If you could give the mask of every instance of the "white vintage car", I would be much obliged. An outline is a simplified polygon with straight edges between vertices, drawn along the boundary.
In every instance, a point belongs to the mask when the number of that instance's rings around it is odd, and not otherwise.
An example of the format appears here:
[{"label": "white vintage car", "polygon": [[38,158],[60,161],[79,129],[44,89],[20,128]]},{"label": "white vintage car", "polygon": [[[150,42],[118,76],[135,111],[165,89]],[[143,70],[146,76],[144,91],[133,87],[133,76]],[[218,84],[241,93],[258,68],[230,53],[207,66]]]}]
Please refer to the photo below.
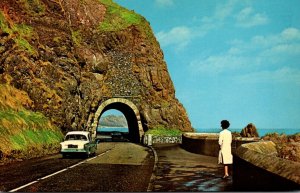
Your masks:
[{"label": "white vintage car", "polygon": [[61,148],[60,152],[64,158],[65,157],[68,155],[81,154],[82,154],[86,156],[87,157],[89,157],[96,154],[97,144],[96,142],[92,140],[90,133],[87,131],[70,131],[72,132],[68,132],[65,137],[63,142],[59,143],[61,144]]}]

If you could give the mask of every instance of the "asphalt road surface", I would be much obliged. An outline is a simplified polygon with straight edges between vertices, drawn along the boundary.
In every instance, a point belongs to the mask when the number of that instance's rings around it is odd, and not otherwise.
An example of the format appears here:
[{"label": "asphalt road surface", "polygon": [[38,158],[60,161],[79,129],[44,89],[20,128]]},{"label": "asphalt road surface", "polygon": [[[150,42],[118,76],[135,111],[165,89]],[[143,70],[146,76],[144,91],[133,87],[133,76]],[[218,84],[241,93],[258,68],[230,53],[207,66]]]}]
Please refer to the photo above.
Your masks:
[{"label": "asphalt road surface", "polygon": [[116,192],[143,192],[147,191],[148,185],[151,177],[154,164],[154,156],[152,151],[148,148],[140,145],[127,142],[105,142],[98,144],[97,156],[87,159],[76,157],[63,159],[61,155],[56,155],[9,164],[0,167],[0,191],[10,192],[107,192],[111,191]]},{"label": "asphalt road surface", "polygon": [[[231,177],[225,180],[223,178],[223,166],[218,163],[217,157],[208,156],[192,153],[187,151],[183,149],[177,144],[154,144],[153,147],[156,151],[158,158],[157,168],[155,171],[155,179],[150,185],[152,193],[153,192],[209,192],[232,191],[232,179]],[[228,171],[231,175],[231,166]]]}]

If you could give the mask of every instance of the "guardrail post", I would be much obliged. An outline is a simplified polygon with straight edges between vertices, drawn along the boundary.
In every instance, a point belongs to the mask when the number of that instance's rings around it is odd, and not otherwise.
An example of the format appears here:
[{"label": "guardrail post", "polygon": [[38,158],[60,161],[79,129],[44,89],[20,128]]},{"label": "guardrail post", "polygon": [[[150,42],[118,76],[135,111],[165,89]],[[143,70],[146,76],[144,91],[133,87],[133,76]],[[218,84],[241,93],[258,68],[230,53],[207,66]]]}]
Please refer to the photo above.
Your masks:
[{"label": "guardrail post", "polygon": [[147,145],[151,146],[152,144],[152,134],[147,134]]}]

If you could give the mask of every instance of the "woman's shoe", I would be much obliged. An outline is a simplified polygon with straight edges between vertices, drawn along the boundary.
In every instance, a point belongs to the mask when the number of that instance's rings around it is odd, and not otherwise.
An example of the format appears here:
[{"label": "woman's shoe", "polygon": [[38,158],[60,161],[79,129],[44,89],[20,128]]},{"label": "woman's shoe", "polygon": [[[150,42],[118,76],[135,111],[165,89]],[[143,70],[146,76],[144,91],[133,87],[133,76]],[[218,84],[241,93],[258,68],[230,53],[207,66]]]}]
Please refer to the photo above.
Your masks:
[{"label": "woman's shoe", "polygon": [[224,174],[223,179],[225,179],[229,178],[229,175],[225,175]]}]

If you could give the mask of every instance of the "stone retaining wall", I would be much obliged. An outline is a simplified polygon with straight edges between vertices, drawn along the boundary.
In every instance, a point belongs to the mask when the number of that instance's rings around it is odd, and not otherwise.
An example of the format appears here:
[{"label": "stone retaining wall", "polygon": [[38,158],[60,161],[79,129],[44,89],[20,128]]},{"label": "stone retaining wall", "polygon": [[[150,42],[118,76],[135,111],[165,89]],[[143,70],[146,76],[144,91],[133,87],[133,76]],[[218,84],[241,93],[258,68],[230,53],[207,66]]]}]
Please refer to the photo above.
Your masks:
[{"label": "stone retaining wall", "polygon": [[[231,166],[233,179],[233,190],[238,191],[283,191],[300,190],[300,163],[287,160],[277,157],[277,152],[275,144],[270,141],[262,141],[258,138],[234,138],[232,144],[233,159],[234,164]],[[218,141],[219,133],[185,133],[182,137],[182,142],[181,147],[189,152],[217,157],[219,149]]]},{"label": "stone retaining wall", "polygon": [[240,145],[234,153],[233,176],[233,186],[235,190],[241,191],[245,190],[254,191],[283,191],[300,190],[300,163],[284,159],[277,157],[277,152],[276,147],[274,143],[270,141],[263,141]]},{"label": "stone retaining wall", "polygon": [[[217,157],[220,148],[219,147],[218,140],[219,134],[217,133],[184,133],[182,136],[182,142],[181,147],[186,150],[190,152],[200,154]],[[251,142],[258,141],[258,138],[245,138],[237,137],[239,138],[234,138],[232,144],[233,151],[242,144]]]}]

